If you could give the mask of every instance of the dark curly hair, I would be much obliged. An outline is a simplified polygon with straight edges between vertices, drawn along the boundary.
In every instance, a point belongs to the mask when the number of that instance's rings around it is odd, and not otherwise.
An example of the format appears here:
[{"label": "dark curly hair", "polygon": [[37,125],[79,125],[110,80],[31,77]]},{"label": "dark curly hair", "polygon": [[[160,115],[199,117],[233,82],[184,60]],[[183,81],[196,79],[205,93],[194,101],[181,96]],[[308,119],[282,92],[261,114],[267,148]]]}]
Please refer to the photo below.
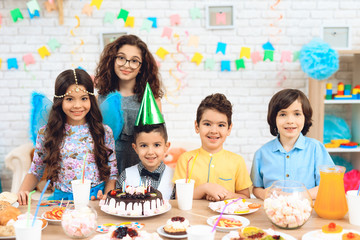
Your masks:
[{"label": "dark curly hair", "polygon": [[229,129],[232,123],[232,106],[231,102],[227,99],[225,95],[220,93],[216,93],[208,96],[204,99],[202,101],[198,107],[196,117],[196,121],[199,126],[202,116],[205,111],[205,110],[212,109],[224,114],[227,116],[228,124]]},{"label": "dark curly hair", "polygon": [[[65,136],[65,125],[67,117],[62,108],[64,97],[60,98],[53,97],[54,103],[50,112],[49,118],[45,132],[45,137],[44,146],[45,152],[44,161],[47,171],[47,179],[50,179],[52,183],[57,181],[61,166],[60,165],[60,154],[61,146]],[[95,96],[89,94],[91,105],[90,110],[86,116],[86,121],[88,124],[94,143],[93,155],[95,155],[96,163],[99,171],[100,179],[106,181],[110,175],[110,168],[108,165],[108,159],[113,151],[105,146],[105,131],[102,122],[102,116],[96,100]],[[69,86],[75,84],[75,78],[73,70],[64,70],[57,78],[55,84],[55,95],[60,96],[66,93]],[[88,73],[80,69],[75,69],[76,72],[78,84],[84,86],[88,92],[94,92],[94,88],[92,80]]]},{"label": "dark curly hair", "polygon": [[136,77],[136,81],[134,91],[138,101],[141,102],[147,82],[149,83],[155,98],[161,98],[164,94],[162,89],[158,67],[156,61],[145,43],[138,37],[134,35],[123,35],[114,41],[106,45],[100,57],[99,63],[95,71],[95,86],[99,94],[106,95],[119,89],[119,79],[114,70],[115,58],[119,49],[124,45],[130,45],[138,47],[140,49],[142,56],[142,62],[140,70]]},{"label": "dark curly hair", "polygon": [[277,115],[280,110],[288,108],[291,104],[297,100],[299,100],[302,106],[302,110],[305,118],[304,126],[301,132],[304,136],[308,133],[309,129],[312,125],[312,114],[313,112],[309,101],[305,94],[301,91],[296,89],[285,89],[276,93],[271,99],[268,106],[268,110],[267,121],[270,127],[270,131],[273,136],[278,136],[278,131],[276,123],[276,119]]}]

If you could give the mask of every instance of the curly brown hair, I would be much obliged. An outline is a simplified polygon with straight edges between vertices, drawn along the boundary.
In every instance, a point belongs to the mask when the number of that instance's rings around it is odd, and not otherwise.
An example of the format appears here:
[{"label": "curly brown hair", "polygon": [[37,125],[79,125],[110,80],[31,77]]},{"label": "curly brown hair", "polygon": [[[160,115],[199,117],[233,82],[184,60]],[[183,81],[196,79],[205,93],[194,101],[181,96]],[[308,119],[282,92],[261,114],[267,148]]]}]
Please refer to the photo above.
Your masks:
[{"label": "curly brown hair", "polygon": [[312,125],[312,114],[313,112],[309,101],[305,94],[301,91],[296,89],[285,89],[276,93],[271,99],[268,106],[268,110],[267,121],[270,127],[270,132],[273,136],[277,136],[278,132],[276,123],[276,119],[277,115],[280,110],[288,108],[291,104],[297,100],[299,100],[302,106],[302,110],[305,118],[304,126],[301,132],[304,136],[308,133],[309,129]]},{"label": "curly brown hair", "polygon": [[212,109],[224,114],[227,116],[228,123],[228,127],[230,127],[232,123],[232,106],[231,102],[227,99],[225,95],[220,93],[216,93],[208,96],[204,99],[202,101],[198,107],[196,117],[196,121],[199,126],[202,116],[205,111],[205,110]]},{"label": "curly brown hair", "polygon": [[[53,97],[54,103],[50,112],[49,118],[45,132],[45,137],[44,146],[45,152],[44,161],[43,161],[46,166],[47,172],[47,179],[50,179],[52,183],[57,181],[61,166],[60,165],[60,150],[65,134],[66,115],[62,108],[64,97],[60,98]],[[89,127],[94,143],[93,153],[95,156],[97,166],[99,171],[100,179],[106,181],[110,175],[110,168],[108,165],[108,157],[114,152],[105,145],[105,130],[102,121],[102,116],[96,100],[95,96],[89,94],[91,105],[90,110],[86,116],[86,121]],[[55,84],[55,95],[60,96],[66,93],[69,86],[75,84],[75,78],[73,70],[64,70],[57,78]],[[75,69],[76,72],[78,84],[84,86],[88,92],[94,92],[94,88],[92,80],[88,73],[80,69]]]},{"label": "curly brown hair", "polygon": [[95,71],[95,86],[99,94],[106,95],[119,89],[119,79],[114,70],[115,58],[119,49],[124,45],[130,45],[138,47],[140,49],[142,56],[142,62],[140,70],[136,77],[136,81],[134,91],[138,101],[141,102],[147,82],[149,82],[151,88],[155,98],[160,98],[164,95],[162,88],[158,67],[156,61],[145,43],[138,37],[134,35],[123,35],[114,41],[106,45],[100,57],[99,63]]}]

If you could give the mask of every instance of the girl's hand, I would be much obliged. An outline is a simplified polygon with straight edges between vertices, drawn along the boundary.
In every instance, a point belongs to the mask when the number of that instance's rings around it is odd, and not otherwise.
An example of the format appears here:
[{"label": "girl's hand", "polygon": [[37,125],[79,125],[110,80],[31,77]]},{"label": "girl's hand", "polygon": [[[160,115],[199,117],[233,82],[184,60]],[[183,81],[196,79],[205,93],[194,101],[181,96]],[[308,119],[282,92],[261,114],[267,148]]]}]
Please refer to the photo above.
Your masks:
[{"label": "girl's hand", "polygon": [[17,193],[18,199],[18,201],[20,205],[26,205],[28,200],[29,192],[30,191],[20,191]]}]

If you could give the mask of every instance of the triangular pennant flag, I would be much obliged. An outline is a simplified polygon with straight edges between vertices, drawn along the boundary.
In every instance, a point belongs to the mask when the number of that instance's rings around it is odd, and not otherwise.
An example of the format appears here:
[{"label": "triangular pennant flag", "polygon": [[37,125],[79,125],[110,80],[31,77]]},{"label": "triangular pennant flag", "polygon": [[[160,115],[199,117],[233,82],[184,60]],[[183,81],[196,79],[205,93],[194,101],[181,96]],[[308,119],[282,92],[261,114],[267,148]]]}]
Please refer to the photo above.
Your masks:
[{"label": "triangular pennant flag", "polygon": [[118,15],[117,19],[121,19],[120,18],[124,20],[124,22],[126,22],[129,12],[127,10],[121,9]]},{"label": "triangular pennant flag", "polygon": [[251,53],[250,48],[246,47],[242,47],[241,50],[240,54],[240,58],[246,57],[246,58],[250,59],[251,55]]},{"label": "triangular pennant flag", "polygon": [[210,70],[214,69],[215,64],[215,60],[212,58],[208,58],[210,59],[206,59],[205,64],[205,69],[210,69]]},{"label": "triangular pennant flag", "polygon": [[11,13],[10,11],[13,21],[16,22],[19,20],[17,19],[24,19],[24,18],[19,8],[18,8],[11,10]]},{"label": "triangular pennant flag", "polygon": [[226,71],[224,70],[231,71],[230,66],[230,61],[228,60],[222,60],[221,63],[221,71]]},{"label": "triangular pennant flag", "polygon": [[92,0],[90,4],[91,6],[95,5],[98,10],[99,10],[103,1],[104,0]]},{"label": "triangular pennant flag", "polygon": [[271,61],[273,61],[273,56],[274,58],[273,54],[274,56],[274,51],[272,50],[265,50],[264,52],[264,56],[263,61],[267,60],[268,59]]},{"label": "triangular pennant flag", "polygon": [[237,70],[241,68],[245,69],[245,64],[244,59],[237,59],[236,61],[235,59],[236,69]]},{"label": "triangular pennant flag", "polygon": [[128,16],[124,26],[127,27],[132,27],[133,28],[134,27],[134,23],[135,17],[129,16]]},{"label": "triangular pennant flag", "polygon": [[145,91],[143,97],[139,110],[135,123],[135,126],[139,126],[156,124],[160,124],[165,123],[165,122],[160,111],[156,102],[153,94],[150,87],[149,83],[147,81]]}]

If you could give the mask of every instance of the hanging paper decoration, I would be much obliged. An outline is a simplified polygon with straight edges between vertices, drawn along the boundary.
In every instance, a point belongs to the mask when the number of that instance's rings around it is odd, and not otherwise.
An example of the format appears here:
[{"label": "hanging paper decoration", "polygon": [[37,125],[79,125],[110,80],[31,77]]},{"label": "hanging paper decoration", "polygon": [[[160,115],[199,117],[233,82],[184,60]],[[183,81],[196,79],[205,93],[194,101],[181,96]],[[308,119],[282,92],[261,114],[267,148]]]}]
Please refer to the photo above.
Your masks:
[{"label": "hanging paper decoration", "polygon": [[208,58],[207,60],[206,58],[205,65],[205,70],[208,69],[213,70],[215,65],[215,60],[212,58]]},{"label": "hanging paper decoration", "polygon": [[82,14],[84,14],[88,16],[92,16],[93,8],[94,7],[89,4],[85,4],[82,10]]},{"label": "hanging paper decoration", "polygon": [[231,70],[230,67],[230,61],[228,60],[222,60],[221,63],[221,71],[226,71],[224,70],[230,71]]},{"label": "hanging paper decoration", "polygon": [[39,48],[38,51],[39,54],[42,59],[43,59],[47,56],[50,56],[51,55],[47,48],[45,47],[47,46],[43,46]]},{"label": "hanging paper decoration", "polygon": [[50,49],[53,51],[58,48],[60,47],[60,43],[54,38],[52,38],[48,41],[47,45],[51,48]]},{"label": "hanging paper decoration", "polygon": [[262,45],[262,48],[265,50],[270,50],[274,51],[275,50],[273,46],[270,42],[269,40],[267,43],[266,41],[266,43]]},{"label": "hanging paper decoration", "polygon": [[172,29],[168,27],[164,27],[163,32],[161,36],[162,37],[168,37],[169,41],[172,35],[172,31],[174,31]]},{"label": "hanging paper decoration", "polygon": [[261,61],[262,58],[261,57],[259,52],[257,51],[253,52],[251,54],[251,59],[253,63],[254,64],[255,64],[260,61]]},{"label": "hanging paper decoration", "polygon": [[8,58],[7,61],[8,69],[10,70],[12,68],[18,69],[18,63],[16,58]]},{"label": "hanging paper decoration", "polygon": [[216,14],[216,25],[221,25],[219,24],[226,25],[226,13],[224,12],[219,12],[217,13]]},{"label": "hanging paper decoration", "polygon": [[28,9],[27,9],[31,20],[32,19],[35,17],[40,17],[40,14],[38,10],[35,10],[34,13],[30,13],[32,12]]},{"label": "hanging paper decoration", "polygon": [[221,52],[223,53],[224,56],[225,54],[227,44],[226,43],[218,42],[217,47],[216,53]]},{"label": "hanging paper decoration", "polygon": [[57,9],[56,6],[57,5],[53,2],[47,1],[43,4],[45,5],[45,9],[49,12],[50,12]]},{"label": "hanging paper decoration", "polygon": [[1,57],[0,60],[0,68],[1,70],[2,61]]},{"label": "hanging paper decoration", "polygon": [[300,55],[300,51],[297,51],[293,52],[293,60],[292,61],[294,62],[299,59]]},{"label": "hanging paper decoration", "polygon": [[[80,41],[80,45],[75,48],[75,49],[71,51],[71,54],[75,54],[82,45],[84,45],[84,42],[81,38]],[[82,61],[82,60],[83,59],[79,60]]]},{"label": "hanging paper decoration", "polygon": [[197,49],[199,42],[199,37],[194,35],[192,35],[189,37],[188,46],[195,46]]},{"label": "hanging paper decoration", "polygon": [[121,9],[117,17],[117,19],[123,19],[124,21],[125,22],[126,22],[129,12],[127,10],[123,9]]},{"label": "hanging paper decoration", "polygon": [[246,47],[242,47],[240,53],[240,58],[246,57],[246,58],[250,59],[251,55],[251,51],[250,48]]},{"label": "hanging paper decoration", "polygon": [[265,50],[264,53],[264,57],[263,61],[266,61],[268,59],[271,61],[273,61],[274,51],[270,50]]},{"label": "hanging paper decoration", "polygon": [[163,48],[161,47],[156,51],[156,55],[158,56],[163,60],[164,60],[166,55],[170,53],[169,52]]},{"label": "hanging paper decoration", "polygon": [[90,4],[90,6],[97,6],[95,7],[99,10],[103,1],[104,0],[92,0]]},{"label": "hanging paper decoration", "polygon": [[148,19],[144,19],[142,25],[142,26],[140,30],[147,30],[145,31],[150,32],[151,27],[152,27],[153,22]]},{"label": "hanging paper decoration", "polygon": [[241,68],[245,69],[245,63],[244,59],[237,59],[236,61],[235,59],[236,69],[237,70]]},{"label": "hanging paper decoration", "polygon": [[11,10],[11,12],[10,12],[14,23],[15,22],[16,22],[20,19],[24,19],[24,18],[19,8],[15,8],[17,9]]},{"label": "hanging paper decoration", "polygon": [[191,8],[190,11],[190,15],[192,19],[193,20],[197,18],[201,18],[201,16],[200,9],[198,8]]},{"label": "hanging paper decoration", "polygon": [[309,77],[319,80],[325,79],[329,77],[338,70],[339,66],[339,62],[338,55],[337,51],[331,48],[329,44],[320,39],[314,39],[309,43],[303,46],[300,52],[300,61],[302,69]]},{"label": "hanging paper decoration", "polygon": [[80,18],[76,15],[75,17],[77,21],[77,25],[72,29],[71,30],[70,32],[72,36],[75,36],[74,31],[74,29],[78,28],[80,25]]},{"label": "hanging paper decoration", "polygon": [[157,18],[155,17],[148,17],[148,20],[152,21],[152,28],[157,28]]},{"label": "hanging paper decoration", "polygon": [[111,24],[113,23],[115,18],[115,14],[111,12],[106,12],[104,18],[104,23],[111,23]]},{"label": "hanging paper decoration", "polygon": [[130,27],[133,28],[134,26],[134,22],[135,18],[131,16],[128,16],[124,26],[126,27]]},{"label": "hanging paper decoration", "polygon": [[32,0],[28,2],[27,3],[27,7],[29,11],[31,14],[35,14],[35,11],[39,11],[38,12],[40,11],[40,7],[38,3],[37,4],[37,0]]},{"label": "hanging paper decoration", "polygon": [[27,54],[23,56],[23,60],[25,63],[25,65],[35,64],[35,60],[32,54],[30,53]]},{"label": "hanging paper decoration", "polygon": [[281,56],[280,62],[282,63],[286,61],[289,62],[291,62],[291,52],[289,51],[282,51]]},{"label": "hanging paper decoration", "polygon": [[[270,24],[271,30],[272,28],[270,35],[271,38],[275,37],[280,33],[283,31],[281,29],[277,27],[279,24],[279,23],[283,18],[283,14],[280,13],[275,20]],[[270,6],[270,8],[272,11],[276,11],[275,7],[280,3],[280,0],[275,0],[275,2],[274,4]]]},{"label": "hanging paper decoration", "polygon": [[180,25],[180,16],[177,14],[172,15],[170,16],[170,20],[171,26]]},{"label": "hanging paper decoration", "polygon": [[198,66],[200,64],[203,58],[203,55],[201,53],[195,52],[193,58],[192,56],[191,62],[195,62]]}]

